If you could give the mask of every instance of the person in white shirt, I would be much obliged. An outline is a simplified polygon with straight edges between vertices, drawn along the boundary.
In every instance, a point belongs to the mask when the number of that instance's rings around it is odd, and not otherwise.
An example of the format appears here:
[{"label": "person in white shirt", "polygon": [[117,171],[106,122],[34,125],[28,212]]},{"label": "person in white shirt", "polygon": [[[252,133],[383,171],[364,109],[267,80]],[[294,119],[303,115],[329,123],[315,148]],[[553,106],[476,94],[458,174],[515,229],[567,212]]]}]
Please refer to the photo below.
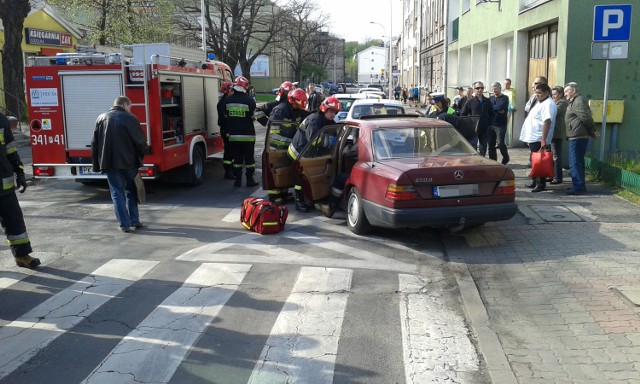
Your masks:
[{"label": "person in white shirt", "polygon": [[[531,152],[545,151],[549,150],[548,146],[552,141],[557,111],[555,103],[550,96],[551,90],[547,84],[542,83],[535,86],[535,94],[537,101],[531,108],[525,120],[521,131],[520,140],[528,144]],[[540,192],[546,190],[546,178],[533,178],[532,183],[526,187],[533,188],[531,192]]]}]

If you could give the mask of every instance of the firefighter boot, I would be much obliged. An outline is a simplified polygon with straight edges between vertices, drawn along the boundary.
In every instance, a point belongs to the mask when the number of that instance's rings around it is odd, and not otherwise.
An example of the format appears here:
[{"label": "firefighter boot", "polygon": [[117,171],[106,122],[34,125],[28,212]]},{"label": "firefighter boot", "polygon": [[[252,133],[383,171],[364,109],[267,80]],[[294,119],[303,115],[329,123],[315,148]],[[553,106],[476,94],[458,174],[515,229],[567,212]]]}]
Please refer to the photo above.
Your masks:
[{"label": "firefighter boot", "polygon": [[254,178],[254,173],[255,172],[247,171],[246,176],[246,186],[249,187],[253,187],[259,185],[259,184]]},{"label": "firefighter boot", "polygon": [[242,170],[240,169],[234,169],[233,174],[235,180],[234,185],[234,187],[239,187],[241,186],[242,174]]},{"label": "firefighter boot", "polygon": [[38,258],[34,258],[27,254],[28,255],[21,256],[17,256],[15,257],[15,261],[17,266],[31,269],[34,269],[41,264],[40,260]]},{"label": "firefighter boot", "polygon": [[302,191],[295,190],[295,209],[300,212],[310,212],[313,206],[311,206],[305,203],[304,198]]},{"label": "firefighter boot", "polygon": [[332,195],[331,195],[326,202],[316,204],[316,209],[317,209],[325,216],[329,218],[330,218],[334,215],[336,207],[338,202],[336,197]]},{"label": "firefighter boot", "polygon": [[224,179],[233,180],[235,180],[235,178],[232,172],[232,164],[223,164],[224,172]]}]

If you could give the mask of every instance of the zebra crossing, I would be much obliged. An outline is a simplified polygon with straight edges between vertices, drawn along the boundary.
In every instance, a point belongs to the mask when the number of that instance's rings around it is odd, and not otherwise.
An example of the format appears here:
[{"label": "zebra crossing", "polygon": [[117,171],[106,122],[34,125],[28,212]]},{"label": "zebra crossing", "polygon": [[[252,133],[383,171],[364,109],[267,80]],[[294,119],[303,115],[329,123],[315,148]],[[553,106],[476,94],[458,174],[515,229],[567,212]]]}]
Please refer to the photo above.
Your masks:
[{"label": "zebra crossing", "polygon": [[[388,239],[372,237],[365,243],[353,238],[347,228],[315,216],[292,221],[281,236],[262,236],[248,232],[190,250],[170,260],[111,259],[82,275],[59,271],[60,276],[43,277],[46,273],[0,271],[0,298],[5,304],[0,317],[0,383],[239,383],[402,383],[483,383],[482,365],[456,298],[451,298],[441,267],[441,254],[427,254]],[[19,298],[25,292],[40,292],[32,308],[22,308]],[[424,262],[415,262],[428,256],[435,261],[427,273]],[[336,235],[340,242],[327,240],[326,231]]]}]

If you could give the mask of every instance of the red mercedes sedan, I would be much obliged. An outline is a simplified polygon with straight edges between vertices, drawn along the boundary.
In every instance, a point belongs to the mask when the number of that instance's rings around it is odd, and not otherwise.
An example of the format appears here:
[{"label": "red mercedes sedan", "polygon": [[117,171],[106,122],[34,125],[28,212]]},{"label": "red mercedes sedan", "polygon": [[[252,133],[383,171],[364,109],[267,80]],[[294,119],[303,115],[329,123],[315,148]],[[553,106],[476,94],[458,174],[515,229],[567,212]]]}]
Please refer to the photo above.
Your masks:
[{"label": "red mercedes sedan", "polygon": [[313,202],[322,202],[328,198],[337,179],[344,183],[341,203],[347,214],[347,224],[351,231],[360,235],[368,233],[372,226],[390,228],[447,227],[462,227],[509,219],[516,214],[515,191],[515,176],[510,168],[479,155],[456,129],[445,121],[408,115],[402,116],[367,117],[325,127],[312,139],[295,162],[286,159],[286,151],[269,144],[271,135],[268,129],[263,157],[263,189],[292,187],[296,178],[301,179],[307,198]]}]

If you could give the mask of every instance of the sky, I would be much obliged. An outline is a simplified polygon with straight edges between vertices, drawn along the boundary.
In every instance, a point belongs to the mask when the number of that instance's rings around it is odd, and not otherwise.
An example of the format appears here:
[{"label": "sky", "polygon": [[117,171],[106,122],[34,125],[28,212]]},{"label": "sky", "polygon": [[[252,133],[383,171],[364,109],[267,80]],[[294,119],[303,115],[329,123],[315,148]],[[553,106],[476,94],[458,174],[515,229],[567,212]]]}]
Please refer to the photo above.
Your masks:
[{"label": "sky", "polygon": [[[390,29],[390,24],[392,24],[392,36],[396,37],[400,34],[402,23],[402,0],[314,0],[318,5],[323,15],[328,15],[330,18],[329,22],[331,25],[329,32],[343,38],[347,41],[357,41],[362,43],[368,39],[381,39],[385,32],[381,26],[369,23],[372,21],[382,24],[388,33]],[[387,41],[386,35],[384,40]]]}]

